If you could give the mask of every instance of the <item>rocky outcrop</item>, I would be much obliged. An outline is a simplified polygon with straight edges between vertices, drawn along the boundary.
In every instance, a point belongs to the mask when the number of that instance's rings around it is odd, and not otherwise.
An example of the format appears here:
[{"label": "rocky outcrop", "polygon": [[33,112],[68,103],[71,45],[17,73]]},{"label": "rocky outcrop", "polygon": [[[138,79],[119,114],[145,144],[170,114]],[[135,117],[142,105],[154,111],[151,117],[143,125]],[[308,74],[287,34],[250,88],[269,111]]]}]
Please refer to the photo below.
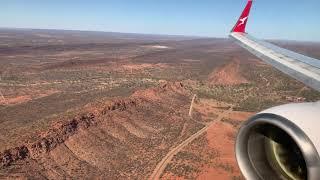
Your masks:
[{"label": "rocky outcrop", "polygon": [[29,157],[32,158],[36,158],[41,155],[49,152],[60,144],[66,141],[69,137],[73,135],[81,128],[85,129],[97,124],[99,115],[104,115],[108,113],[108,111],[114,111],[116,110],[123,111],[131,106],[135,106],[137,102],[137,99],[129,99],[123,100],[119,99],[106,104],[102,111],[95,113],[90,113],[76,117],[71,120],[64,123],[60,123],[53,125],[53,128],[46,132],[42,133],[40,140],[33,142],[29,142],[21,146],[6,150],[0,154],[0,168],[10,166],[14,162],[18,160],[22,160]]},{"label": "rocky outcrop", "polygon": [[179,82],[175,83],[162,82],[158,87],[138,91],[128,98],[116,98],[110,101],[107,101],[102,104],[96,105],[89,105],[81,112],[86,112],[71,119],[61,120],[52,124],[51,129],[45,132],[41,132],[39,136],[36,141],[28,142],[19,146],[14,148],[8,149],[0,153],[0,169],[9,166],[18,160],[22,160],[27,158],[36,159],[42,155],[44,155],[56,148],[59,145],[65,142],[69,138],[75,134],[81,129],[86,129],[92,126],[98,125],[104,119],[100,116],[104,116],[114,111],[122,112],[127,110],[132,107],[136,107],[138,104],[142,104],[154,100],[150,95],[151,94],[157,97],[158,100],[162,100],[167,98],[171,99],[174,94],[174,96],[178,95],[186,97],[189,96],[187,92],[184,88],[183,84]]}]

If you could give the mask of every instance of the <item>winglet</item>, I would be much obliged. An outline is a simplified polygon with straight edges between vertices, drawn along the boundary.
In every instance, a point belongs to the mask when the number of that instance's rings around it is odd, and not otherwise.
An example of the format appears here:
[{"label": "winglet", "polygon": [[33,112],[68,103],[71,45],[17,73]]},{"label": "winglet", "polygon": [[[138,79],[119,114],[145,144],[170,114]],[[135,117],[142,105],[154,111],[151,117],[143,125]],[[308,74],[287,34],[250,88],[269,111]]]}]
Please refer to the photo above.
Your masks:
[{"label": "winglet", "polygon": [[240,17],[237,22],[233,28],[231,32],[240,32],[245,33],[246,26],[248,19],[250,11],[252,4],[252,0],[248,0],[247,4]]}]

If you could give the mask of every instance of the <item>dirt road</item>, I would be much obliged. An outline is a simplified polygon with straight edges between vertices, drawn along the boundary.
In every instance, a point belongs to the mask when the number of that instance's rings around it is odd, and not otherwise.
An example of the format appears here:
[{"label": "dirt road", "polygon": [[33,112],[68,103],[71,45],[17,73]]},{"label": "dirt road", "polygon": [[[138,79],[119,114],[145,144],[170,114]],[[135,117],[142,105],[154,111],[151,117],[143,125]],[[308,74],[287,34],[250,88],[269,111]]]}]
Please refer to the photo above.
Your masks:
[{"label": "dirt road", "polygon": [[215,120],[209,123],[203,128],[191,136],[173,149],[159,162],[149,179],[152,180],[156,180],[160,179],[161,175],[174,156],[175,155],[179,152],[186,146],[201,135],[208,130],[210,126],[216,122],[221,121],[227,114],[231,112],[233,108],[231,106],[231,108],[224,112],[220,114],[219,115]]}]

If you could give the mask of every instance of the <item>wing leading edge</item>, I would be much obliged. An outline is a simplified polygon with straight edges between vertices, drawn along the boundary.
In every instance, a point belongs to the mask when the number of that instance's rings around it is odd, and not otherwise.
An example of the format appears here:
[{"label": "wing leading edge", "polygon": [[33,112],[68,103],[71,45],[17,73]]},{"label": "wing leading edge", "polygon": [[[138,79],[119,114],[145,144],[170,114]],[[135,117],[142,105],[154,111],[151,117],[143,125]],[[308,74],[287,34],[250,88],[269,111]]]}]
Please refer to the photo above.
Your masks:
[{"label": "wing leading edge", "polygon": [[319,60],[302,55],[288,50],[274,45],[270,43],[257,39],[245,33],[246,24],[249,16],[250,9],[252,4],[252,0],[248,0],[248,2],[245,8],[238,21],[231,32],[230,37],[236,41],[239,45],[246,49],[253,54],[267,63],[273,66],[279,70],[298,80],[302,82],[308,86],[320,92],[320,60]]}]

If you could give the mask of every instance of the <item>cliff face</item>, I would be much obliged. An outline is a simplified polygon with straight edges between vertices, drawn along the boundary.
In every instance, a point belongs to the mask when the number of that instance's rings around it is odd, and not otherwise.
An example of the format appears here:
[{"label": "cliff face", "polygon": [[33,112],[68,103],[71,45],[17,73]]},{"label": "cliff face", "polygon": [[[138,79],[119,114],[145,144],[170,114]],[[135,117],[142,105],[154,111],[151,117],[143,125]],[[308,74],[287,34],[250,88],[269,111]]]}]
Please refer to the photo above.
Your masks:
[{"label": "cliff face", "polygon": [[44,179],[49,178],[57,179],[72,178],[91,178],[98,177],[124,179],[129,177],[140,178],[146,178],[150,174],[157,163],[173,145],[182,141],[195,131],[203,126],[196,123],[187,117],[190,100],[190,96],[181,83],[164,83],[158,87],[140,91],[138,91],[128,98],[117,98],[110,101],[102,102],[86,106],[82,114],[75,117],[69,120],[55,122],[48,131],[40,133],[39,138],[34,141],[30,141],[20,146],[4,151],[0,153],[0,177],[28,177]]},{"label": "cliff face", "polygon": [[94,125],[97,125],[98,120],[98,116],[107,114],[108,112],[117,110],[122,111],[126,110],[126,108],[131,107],[136,105],[137,100],[133,99],[134,100],[128,99],[130,100],[117,100],[114,102],[112,102],[108,105],[101,111],[98,113],[90,113],[76,117],[70,121],[66,123],[59,126],[55,125],[56,127],[48,131],[43,133],[41,139],[35,142],[29,143],[21,146],[6,150],[2,153],[0,153],[0,167],[4,167],[9,166],[14,162],[18,160],[22,160],[29,157],[33,158],[37,158],[41,155],[49,152],[55,148],[60,144],[64,143],[68,138],[76,133],[81,129],[86,129]]}]

